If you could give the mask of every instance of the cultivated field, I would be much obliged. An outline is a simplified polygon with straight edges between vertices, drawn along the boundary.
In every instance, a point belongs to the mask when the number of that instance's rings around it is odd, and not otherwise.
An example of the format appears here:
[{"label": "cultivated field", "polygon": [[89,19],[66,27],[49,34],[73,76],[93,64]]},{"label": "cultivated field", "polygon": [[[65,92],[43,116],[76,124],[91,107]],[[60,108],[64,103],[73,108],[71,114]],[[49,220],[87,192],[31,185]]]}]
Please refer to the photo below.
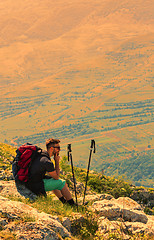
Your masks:
[{"label": "cultivated field", "polygon": [[[97,145],[97,151],[92,162],[91,168],[99,171],[103,168],[106,174],[122,175],[123,173],[136,184],[153,185],[151,172],[154,172],[152,163],[153,157],[153,108],[154,104],[153,91],[153,47],[154,27],[153,14],[154,4],[152,0],[146,1],[105,0],[89,1],[67,1],[61,0],[57,2],[40,0],[32,2],[15,0],[2,0],[0,4],[0,12],[1,16],[0,23],[1,30],[0,43],[0,128],[0,141],[17,146],[27,141],[45,148],[44,142],[48,137],[60,138],[62,142],[62,154],[66,154],[67,143],[72,143],[74,161],[76,166],[87,167],[90,140],[95,138]],[[144,165],[138,174],[139,179],[134,179],[133,166],[131,166],[132,172],[117,170],[126,167],[126,162],[133,162],[134,156],[140,156],[144,163],[146,154],[148,156]],[[146,172],[145,180],[141,181],[145,166],[150,166],[150,172]],[[117,164],[124,161],[122,168]],[[116,165],[112,165],[114,161]]]}]

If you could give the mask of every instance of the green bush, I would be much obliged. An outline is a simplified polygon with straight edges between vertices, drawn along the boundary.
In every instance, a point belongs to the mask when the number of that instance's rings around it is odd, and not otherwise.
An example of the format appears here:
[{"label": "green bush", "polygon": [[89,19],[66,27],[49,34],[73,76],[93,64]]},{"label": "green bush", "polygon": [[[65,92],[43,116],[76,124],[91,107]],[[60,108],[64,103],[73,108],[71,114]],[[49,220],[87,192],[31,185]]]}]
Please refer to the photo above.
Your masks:
[{"label": "green bush", "polygon": [[97,220],[97,216],[95,216],[95,214],[88,211],[86,211],[84,215],[84,217],[83,219],[79,221],[77,218],[72,225],[73,236],[74,235],[75,237],[75,235],[80,237],[80,239],[87,240],[85,239],[91,240],[89,239],[94,239],[95,234],[98,228]]}]

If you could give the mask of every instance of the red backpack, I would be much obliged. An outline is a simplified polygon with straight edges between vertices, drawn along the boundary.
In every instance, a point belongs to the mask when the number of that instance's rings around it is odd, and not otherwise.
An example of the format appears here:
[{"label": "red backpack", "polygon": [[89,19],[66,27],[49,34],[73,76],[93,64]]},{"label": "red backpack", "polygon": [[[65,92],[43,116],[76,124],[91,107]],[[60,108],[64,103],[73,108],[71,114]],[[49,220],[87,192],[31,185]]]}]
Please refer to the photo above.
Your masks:
[{"label": "red backpack", "polygon": [[29,143],[25,143],[16,150],[17,155],[16,156],[12,164],[12,169],[13,175],[15,179],[15,181],[27,182],[28,181],[30,176],[29,175],[29,169],[33,160],[39,155],[37,154],[41,154],[42,150],[42,149],[36,146]]}]

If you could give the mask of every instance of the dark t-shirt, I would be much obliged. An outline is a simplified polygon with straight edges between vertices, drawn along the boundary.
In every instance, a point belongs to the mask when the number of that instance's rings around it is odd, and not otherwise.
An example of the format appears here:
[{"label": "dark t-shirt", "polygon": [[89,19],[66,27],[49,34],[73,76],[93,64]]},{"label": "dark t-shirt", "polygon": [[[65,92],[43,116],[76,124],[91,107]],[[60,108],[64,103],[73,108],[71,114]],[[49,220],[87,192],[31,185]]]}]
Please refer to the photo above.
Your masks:
[{"label": "dark t-shirt", "polygon": [[50,159],[48,152],[44,151],[40,154],[34,159],[31,165],[29,173],[30,173],[30,175],[28,183],[26,184],[28,188],[36,194],[39,195],[41,194],[46,195],[46,193],[44,187],[43,179],[46,178],[51,178],[46,176],[45,177],[46,172],[51,172],[55,170],[54,165]]}]

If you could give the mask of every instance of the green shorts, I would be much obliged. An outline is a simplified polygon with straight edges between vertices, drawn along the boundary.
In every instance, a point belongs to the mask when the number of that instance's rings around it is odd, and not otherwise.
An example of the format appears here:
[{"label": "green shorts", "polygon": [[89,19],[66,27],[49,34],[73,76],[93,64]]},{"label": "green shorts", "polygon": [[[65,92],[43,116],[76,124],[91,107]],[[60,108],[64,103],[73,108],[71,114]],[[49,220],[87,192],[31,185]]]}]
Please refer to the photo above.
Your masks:
[{"label": "green shorts", "polygon": [[62,190],[66,182],[65,180],[61,179],[55,180],[57,179],[50,178],[52,179],[43,179],[45,191],[60,190]]}]

